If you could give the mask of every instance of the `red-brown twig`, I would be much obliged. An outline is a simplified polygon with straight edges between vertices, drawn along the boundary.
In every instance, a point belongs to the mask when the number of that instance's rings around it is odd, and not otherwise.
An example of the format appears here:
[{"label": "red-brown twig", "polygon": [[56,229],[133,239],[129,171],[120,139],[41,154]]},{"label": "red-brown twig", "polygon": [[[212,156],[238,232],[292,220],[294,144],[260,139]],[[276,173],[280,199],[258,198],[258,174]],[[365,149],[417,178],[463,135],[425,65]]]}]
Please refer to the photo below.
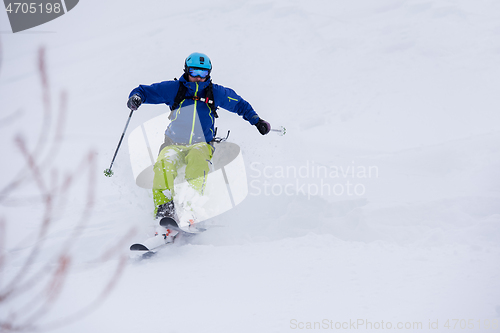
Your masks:
[{"label": "red-brown twig", "polygon": [[[24,160],[24,166],[13,180],[0,190],[0,205],[5,204],[7,198],[16,201],[12,197],[15,191],[20,189],[22,184],[33,185],[37,192],[37,202],[42,204],[43,211],[39,217],[39,229],[35,240],[20,266],[7,281],[6,272],[8,261],[5,245],[8,220],[0,215],[0,307],[4,308],[17,301],[16,305],[0,316],[0,331],[28,331],[40,329],[39,323],[46,316],[60,298],[70,274],[72,258],[71,251],[90,219],[95,199],[96,168],[94,152],[89,152],[73,172],[60,179],[58,169],[52,166],[54,159],[62,144],[64,123],[67,110],[67,93],[61,92],[59,111],[57,115],[55,129],[51,129],[52,118],[49,82],[44,48],[40,48],[38,55],[38,71],[40,75],[43,99],[43,119],[41,123],[41,131],[34,149],[30,149],[25,139],[20,135],[16,136],[14,142]],[[55,259],[42,263],[38,269],[34,269],[35,263],[44,249],[50,227],[54,224],[57,215],[62,212],[70,196],[70,192],[77,178],[81,178],[84,173],[88,175],[85,201],[78,219],[71,231],[61,244],[61,248]],[[82,307],[74,313],[44,326],[43,329],[63,326],[77,320],[91,312],[106,299],[116,284],[126,265],[126,257],[120,254],[126,240],[130,239],[132,230],[114,246],[102,252],[100,263],[107,262],[119,254],[115,269],[104,287],[87,306]],[[26,304],[20,307],[18,299]],[[0,69],[2,63],[0,43]]]}]

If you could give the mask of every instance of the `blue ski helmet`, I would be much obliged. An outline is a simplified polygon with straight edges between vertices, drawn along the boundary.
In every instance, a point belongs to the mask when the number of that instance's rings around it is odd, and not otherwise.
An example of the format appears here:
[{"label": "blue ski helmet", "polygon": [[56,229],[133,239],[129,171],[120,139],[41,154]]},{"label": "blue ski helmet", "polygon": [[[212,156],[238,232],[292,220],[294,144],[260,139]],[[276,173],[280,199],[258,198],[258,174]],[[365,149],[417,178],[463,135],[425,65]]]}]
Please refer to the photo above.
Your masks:
[{"label": "blue ski helmet", "polygon": [[185,66],[184,70],[187,74],[190,67],[191,68],[205,69],[209,70],[209,74],[211,72],[212,66],[210,58],[206,55],[202,53],[198,53],[196,52],[191,54],[186,58],[185,62]]}]

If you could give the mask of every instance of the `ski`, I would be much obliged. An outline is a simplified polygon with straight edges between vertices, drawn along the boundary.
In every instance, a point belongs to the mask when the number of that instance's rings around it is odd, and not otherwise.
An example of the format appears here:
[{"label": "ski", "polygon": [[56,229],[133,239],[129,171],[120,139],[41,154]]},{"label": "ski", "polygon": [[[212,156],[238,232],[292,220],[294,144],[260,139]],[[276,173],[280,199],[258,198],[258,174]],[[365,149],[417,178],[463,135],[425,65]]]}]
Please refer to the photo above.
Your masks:
[{"label": "ski", "polygon": [[130,246],[130,251],[134,253],[131,256],[131,258],[139,259],[147,259],[152,257],[162,248],[167,245],[171,244],[173,243],[165,243],[161,245],[154,248],[150,249],[143,244],[139,243],[135,243]]},{"label": "ski", "polygon": [[135,258],[137,253],[142,253],[140,257],[143,259],[149,258],[156,254],[160,249],[169,244],[173,244],[176,238],[180,234],[178,231],[169,229],[168,228],[164,230],[165,233],[160,232],[159,234],[157,231],[156,235],[146,240],[142,243],[136,243],[131,245],[130,250],[135,254],[133,255]]},{"label": "ski", "polygon": [[176,239],[181,235],[181,237],[190,237],[205,231],[207,230],[198,226],[194,223],[185,223],[185,226],[179,226],[179,223],[173,218],[169,217],[165,217],[160,220],[159,225],[165,229],[161,231],[157,231],[155,236],[148,239],[141,243],[135,243],[130,246],[130,251],[134,254],[130,257],[145,259],[152,257],[160,250],[167,245],[173,244]]},{"label": "ski", "polygon": [[199,227],[196,226],[196,223],[190,223],[185,226],[179,226],[178,222],[173,218],[171,217],[165,217],[160,220],[160,225],[166,228],[172,229],[181,232],[193,234],[200,233],[206,231],[206,229]]},{"label": "ski", "polygon": [[130,246],[130,248],[131,251],[149,251],[149,249],[145,246],[143,244],[137,243]]},{"label": "ski", "polygon": [[135,258],[136,259],[140,260],[144,259],[148,259],[154,256],[159,251],[145,251],[144,253],[140,254],[141,255]]}]

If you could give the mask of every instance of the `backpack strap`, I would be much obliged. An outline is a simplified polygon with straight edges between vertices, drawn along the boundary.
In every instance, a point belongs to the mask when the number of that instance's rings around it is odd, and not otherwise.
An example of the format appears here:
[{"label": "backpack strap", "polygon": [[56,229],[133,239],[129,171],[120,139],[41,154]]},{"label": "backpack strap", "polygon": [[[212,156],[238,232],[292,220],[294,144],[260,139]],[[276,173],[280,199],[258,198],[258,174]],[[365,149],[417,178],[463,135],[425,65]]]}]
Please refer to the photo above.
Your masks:
[{"label": "backpack strap", "polygon": [[213,113],[215,118],[218,118],[217,109],[218,108],[215,104],[214,102],[213,85],[211,80],[207,88],[206,96],[206,100],[205,102],[210,109],[212,113]]},{"label": "backpack strap", "polygon": [[[168,118],[171,119],[175,110],[177,109],[184,98],[185,95],[187,91],[187,89],[179,80],[179,87],[176,95],[174,99],[174,102],[170,107],[171,112]],[[174,78],[174,81],[178,81],[177,78]]]},{"label": "backpack strap", "polygon": [[[185,99],[190,99],[203,102],[207,105],[213,114],[215,118],[218,118],[217,109],[214,102],[213,89],[213,85],[211,81],[207,88],[206,94],[206,98],[194,97],[186,97],[187,88],[180,81],[179,83],[179,87],[176,95],[174,99],[174,103],[170,107],[171,112],[168,119],[171,119],[176,109],[179,108],[181,102]],[[176,81],[178,81],[175,77],[174,79]]]}]

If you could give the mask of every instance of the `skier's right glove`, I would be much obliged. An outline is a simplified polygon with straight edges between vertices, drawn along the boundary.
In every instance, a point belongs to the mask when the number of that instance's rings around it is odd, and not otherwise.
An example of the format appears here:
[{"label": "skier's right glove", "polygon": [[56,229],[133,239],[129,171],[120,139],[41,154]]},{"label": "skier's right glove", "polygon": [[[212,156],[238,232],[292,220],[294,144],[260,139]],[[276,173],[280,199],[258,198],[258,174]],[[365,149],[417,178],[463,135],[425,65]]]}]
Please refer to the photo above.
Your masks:
[{"label": "skier's right glove", "polygon": [[136,111],[142,103],[142,101],[139,95],[135,94],[134,95],[130,97],[127,103],[127,107],[131,110]]},{"label": "skier's right glove", "polygon": [[269,123],[262,119],[259,119],[259,120],[255,125],[259,131],[262,135],[265,135],[269,133],[271,129],[271,125]]}]

